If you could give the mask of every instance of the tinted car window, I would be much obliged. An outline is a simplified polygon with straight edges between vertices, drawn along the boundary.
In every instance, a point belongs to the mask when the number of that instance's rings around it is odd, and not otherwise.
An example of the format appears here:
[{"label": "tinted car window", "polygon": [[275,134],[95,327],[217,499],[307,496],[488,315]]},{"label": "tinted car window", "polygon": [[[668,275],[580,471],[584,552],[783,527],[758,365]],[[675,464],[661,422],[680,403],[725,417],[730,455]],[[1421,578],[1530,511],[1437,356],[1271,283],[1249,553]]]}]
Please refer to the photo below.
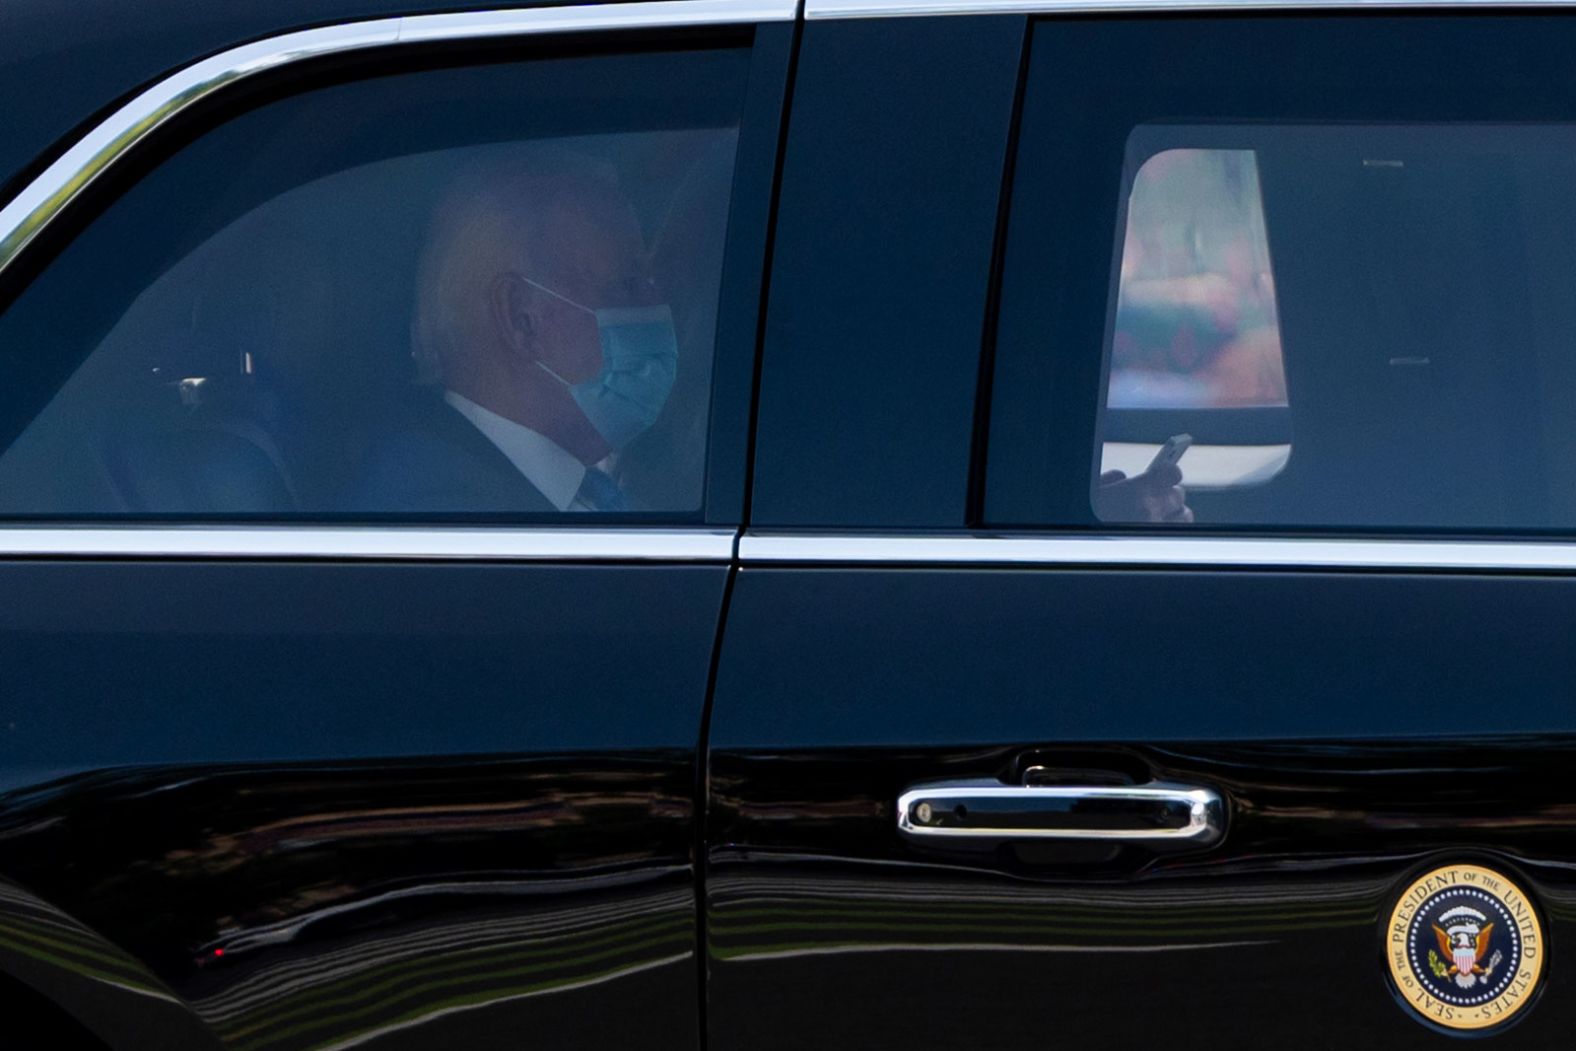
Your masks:
[{"label": "tinted car window", "polygon": [[[1576,226],[1567,199],[1576,164],[1576,98],[1527,90],[1536,68],[1555,61],[1554,40],[1514,19],[1362,19],[1290,20],[1044,23],[1035,28],[1004,264],[989,436],[985,523],[1059,526],[1164,525],[1190,528],[1528,533],[1576,526],[1576,418],[1567,407],[1576,378],[1576,312],[1567,288],[1576,280]],[[1534,45],[1507,80],[1504,44]],[[1154,82],[1122,73],[1136,67],[1165,69]],[[1228,53],[1234,62],[1213,66],[1202,56]],[[1542,24],[1562,40],[1569,26]]]},{"label": "tinted car window", "polygon": [[[1288,408],[1295,437],[1291,446],[1197,445],[1179,459],[1183,482],[1205,490],[1251,485],[1266,489],[1253,509],[1219,508],[1215,520],[1227,524],[1354,524],[1389,526],[1535,527],[1576,522],[1576,479],[1551,467],[1576,450],[1576,415],[1569,411],[1576,318],[1565,289],[1576,280],[1576,228],[1564,200],[1576,169],[1576,131],[1562,126],[1301,126],[1139,129],[1113,321],[1108,409],[1140,390],[1149,398],[1141,407],[1194,409],[1201,419],[1241,407]],[[1196,270],[1185,276],[1130,280],[1145,263],[1132,235],[1135,214],[1154,225],[1183,227]],[[1171,372],[1153,370],[1149,387],[1122,383],[1139,370],[1120,366],[1139,317],[1169,343]],[[1147,199],[1145,174],[1158,166],[1184,170],[1162,203]],[[1151,150],[1155,139],[1233,146]],[[1277,282],[1269,264],[1269,244],[1284,262]],[[1279,375],[1282,345],[1293,383]]]},{"label": "tinted car window", "polygon": [[404,74],[322,88],[254,109],[200,136],[114,202],[0,316],[0,360],[16,379],[0,396],[0,430],[11,439],[0,459],[0,512],[14,516],[262,518],[548,517],[581,513],[687,519],[702,512],[713,347],[727,213],[747,55],[718,50],[546,60]]},{"label": "tinted car window", "polygon": [[982,329],[987,317],[991,257],[1025,26],[1021,19],[986,17],[811,20],[804,28],[784,155],[762,355],[750,520],[760,528],[958,528],[964,521]]}]

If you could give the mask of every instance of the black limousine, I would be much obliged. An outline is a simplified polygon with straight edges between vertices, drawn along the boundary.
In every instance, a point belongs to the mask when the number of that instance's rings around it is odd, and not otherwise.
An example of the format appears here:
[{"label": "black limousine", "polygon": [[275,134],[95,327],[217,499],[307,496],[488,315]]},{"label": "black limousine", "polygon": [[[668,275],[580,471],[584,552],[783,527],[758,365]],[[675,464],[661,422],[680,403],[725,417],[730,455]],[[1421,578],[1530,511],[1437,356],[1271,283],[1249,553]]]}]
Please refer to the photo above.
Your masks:
[{"label": "black limousine", "polygon": [[671,0],[484,8],[465,0],[0,0],[0,1005],[5,1047],[281,1051],[479,1049],[1435,1048],[1471,1036],[1508,1048],[1566,1048],[1576,1020],[1576,655],[1576,4],[1334,0]]}]

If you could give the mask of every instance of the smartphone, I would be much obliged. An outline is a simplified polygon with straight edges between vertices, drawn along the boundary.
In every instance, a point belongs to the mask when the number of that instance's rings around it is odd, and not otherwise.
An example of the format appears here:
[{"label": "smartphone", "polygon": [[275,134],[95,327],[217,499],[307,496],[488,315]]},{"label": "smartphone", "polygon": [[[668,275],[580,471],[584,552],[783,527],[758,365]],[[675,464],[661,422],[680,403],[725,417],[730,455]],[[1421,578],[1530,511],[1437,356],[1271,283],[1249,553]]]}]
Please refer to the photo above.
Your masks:
[{"label": "smartphone", "polygon": [[1161,447],[1146,469],[1146,473],[1154,471],[1158,468],[1166,466],[1175,466],[1190,447],[1193,441],[1192,437],[1187,434],[1178,434],[1169,438]]}]

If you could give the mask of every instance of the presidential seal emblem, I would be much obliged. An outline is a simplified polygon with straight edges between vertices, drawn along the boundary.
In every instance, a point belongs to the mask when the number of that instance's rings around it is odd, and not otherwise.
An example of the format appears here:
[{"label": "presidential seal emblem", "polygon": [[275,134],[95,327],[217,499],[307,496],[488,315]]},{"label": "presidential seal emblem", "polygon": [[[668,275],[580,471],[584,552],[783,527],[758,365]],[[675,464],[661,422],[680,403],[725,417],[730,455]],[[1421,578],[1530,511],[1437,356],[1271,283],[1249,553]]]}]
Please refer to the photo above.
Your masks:
[{"label": "presidential seal emblem", "polygon": [[1400,895],[1391,913],[1385,939],[1385,952],[1391,977],[1402,1000],[1428,1022],[1454,1030],[1479,1030],[1507,1023],[1528,1006],[1542,976],[1547,949],[1540,921],[1528,896],[1505,875],[1475,864],[1443,866],[1420,876]]}]

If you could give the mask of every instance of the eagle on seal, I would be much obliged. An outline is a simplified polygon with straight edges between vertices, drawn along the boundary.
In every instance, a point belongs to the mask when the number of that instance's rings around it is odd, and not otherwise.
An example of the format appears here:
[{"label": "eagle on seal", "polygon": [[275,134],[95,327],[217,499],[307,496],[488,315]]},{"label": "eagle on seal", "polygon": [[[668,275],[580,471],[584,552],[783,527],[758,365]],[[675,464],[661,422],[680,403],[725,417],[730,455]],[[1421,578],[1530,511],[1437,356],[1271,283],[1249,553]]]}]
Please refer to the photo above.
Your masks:
[{"label": "eagle on seal", "polygon": [[1488,972],[1480,964],[1489,949],[1494,923],[1490,922],[1477,929],[1467,926],[1453,926],[1449,932],[1436,924],[1432,925],[1442,954],[1453,961],[1447,972],[1447,976],[1453,976],[1457,985],[1464,989],[1471,988],[1481,975],[1486,976]]}]

